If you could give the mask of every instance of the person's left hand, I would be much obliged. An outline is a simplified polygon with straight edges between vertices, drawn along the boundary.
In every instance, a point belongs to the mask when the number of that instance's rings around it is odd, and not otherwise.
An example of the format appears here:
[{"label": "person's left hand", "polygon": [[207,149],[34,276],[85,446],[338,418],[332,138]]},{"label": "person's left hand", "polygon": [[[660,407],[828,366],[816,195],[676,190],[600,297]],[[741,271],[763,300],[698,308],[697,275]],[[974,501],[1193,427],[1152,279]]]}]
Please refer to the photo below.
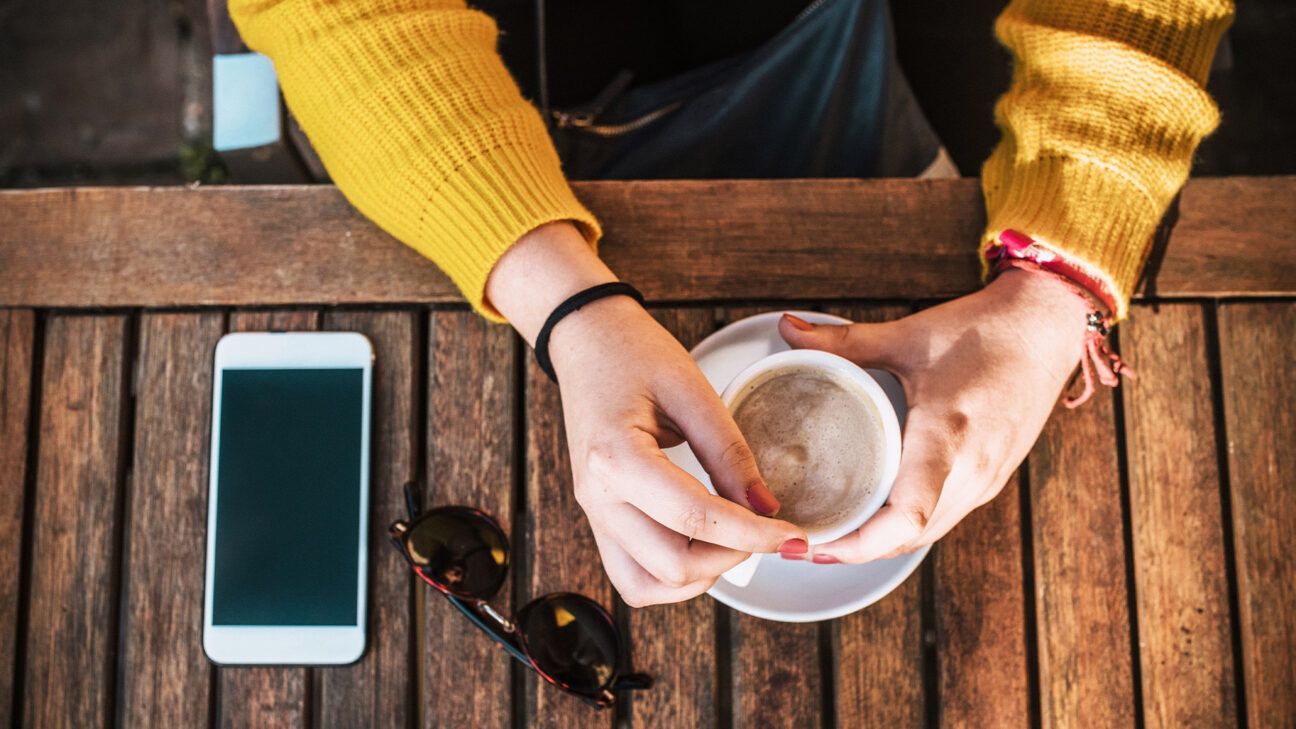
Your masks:
[{"label": "person's left hand", "polygon": [[894,373],[903,384],[909,407],[904,429],[901,465],[887,503],[857,531],[832,542],[816,546],[802,558],[821,563],[845,562],[860,563],[910,552],[938,540],[970,512],[995,497],[1033,445],[1082,354],[1087,304],[1058,280],[1046,275],[1008,270],[983,290],[899,320],[881,324],[811,325],[788,314],[780,320],[779,332],[792,347],[819,349],[838,354],[862,366],[880,368]]}]

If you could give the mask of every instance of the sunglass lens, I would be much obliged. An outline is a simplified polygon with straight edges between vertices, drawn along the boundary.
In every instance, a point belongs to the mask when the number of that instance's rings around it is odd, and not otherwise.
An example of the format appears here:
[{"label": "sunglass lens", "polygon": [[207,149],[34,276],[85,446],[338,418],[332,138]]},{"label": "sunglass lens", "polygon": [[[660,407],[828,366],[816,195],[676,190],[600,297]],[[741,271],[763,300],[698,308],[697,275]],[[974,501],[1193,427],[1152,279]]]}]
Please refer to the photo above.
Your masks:
[{"label": "sunglass lens", "polygon": [[480,512],[464,507],[442,507],[426,513],[410,525],[405,544],[410,559],[430,578],[451,592],[462,597],[486,599],[497,593],[503,583],[509,563],[508,540],[494,521]]},{"label": "sunglass lens", "polygon": [[591,694],[606,688],[615,675],[619,650],[618,635],[607,612],[595,602],[577,594],[564,593],[546,596],[527,605],[519,614],[519,628],[530,656],[540,670],[568,688],[584,693]]}]

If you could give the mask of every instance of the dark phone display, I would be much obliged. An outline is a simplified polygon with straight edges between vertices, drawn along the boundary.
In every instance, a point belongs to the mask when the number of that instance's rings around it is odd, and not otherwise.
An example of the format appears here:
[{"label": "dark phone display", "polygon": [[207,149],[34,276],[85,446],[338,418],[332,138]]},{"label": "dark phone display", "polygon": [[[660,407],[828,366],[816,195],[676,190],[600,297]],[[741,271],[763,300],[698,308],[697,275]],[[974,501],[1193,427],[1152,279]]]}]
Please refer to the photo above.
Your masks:
[{"label": "dark phone display", "polygon": [[363,369],[223,369],[218,463],[212,621],[214,625],[340,626],[357,625],[357,601],[362,429]]}]

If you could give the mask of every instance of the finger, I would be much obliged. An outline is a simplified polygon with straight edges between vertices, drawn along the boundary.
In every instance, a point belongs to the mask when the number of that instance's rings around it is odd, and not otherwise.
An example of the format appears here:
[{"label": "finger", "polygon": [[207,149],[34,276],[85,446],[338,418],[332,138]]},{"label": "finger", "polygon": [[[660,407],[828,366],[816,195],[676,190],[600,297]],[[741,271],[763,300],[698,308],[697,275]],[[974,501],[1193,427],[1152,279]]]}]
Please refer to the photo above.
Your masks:
[{"label": "finger", "polygon": [[897,322],[836,324],[812,324],[786,312],[779,320],[778,328],[781,336],[793,349],[816,349],[839,355],[864,367],[876,367],[894,372],[900,371],[903,360],[897,353],[904,342],[901,336]]},{"label": "finger", "polygon": [[1016,467],[1004,464],[994,467],[987,465],[984,460],[977,460],[966,455],[962,458],[955,458],[953,467],[947,475],[937,503],[922,534],[875,559],[887,559],[912,552],[935,543],[943,538],[974,511],[990,501],[1003,490],[1008,477]]},{"label": "finger", "polygon": [[673,388],[659,398],[659,404],[687,441],[719,494],[736,503],[751,507],[755,512],[770,516],[777,513],[780,504],[761,478],[754,455],[725,405],[706,380],[700,376],[692,379],[691,385]]},{"label": "finger", "polygon": [[907,431],[906,444],[897,477],[886,504],[858,530],[838,540],[816,547],[814,553],[850,563],[862,563],[885,557],[921,539],[927,531],[951,471],[951,461],[945,441],[927,421],[925,414],[919,407],[911,412],[910,427]]},{"label": "finger", "polygon": [[968,457],[957,460],[946,481],[946,487],[922,537],[904,546],[903,551],[911,551],[934,543],[943,538],[974,511],[988,503],[1003,491],[1016,466],[1011,461],[993,465]]},{"label": "finger", "polygon": [[712,579],[745,560],[751,554],[696,540],[691,540],[659,524],[631,505],[622,503],[610,505],[591,516],[616,543],[657,580],[671,587],[683,587],[698,581]]},{"label": "finger", "polygon": [[642,607],[650,605],[678,602],[690,599],[710,589],[715,580],[703,580],[680,587],[671,587],[657,580],[631,557],[618,543],[599,528],[595,526],[592,530],[603,561],[605,571],[625,603],[632,607]]},{"label": "finger", "polygon": [[[915,538],[893,550],[892,556],[909,553],[937,542],[945,536],[978,507],[981,500],[979,491],[966,497],[961,496],[956,499],[942,498],[922,533]],[[946,478],[946,498],[952,492],[957,490],[958,477],[952,475]]]},{"label": "finger", "polygon": [[788,539],[806,539],[804,531],[788,522],[758,515],[739,504],[708,492],[698,481],[670,461],[658,450],[654,453],[635,453],[627,457],[615,459],[618,472],[594,474],[606,483],[613,484],[617,495],[624,501],[633,505],[653,520],[686,537],[745,552],[773,553]]},{"label": "finger", "polygon": [[917,539],[903,546],[898,552],[907,553],[941,540],[973,512],[991,501],[1002,492],[1006,483],[999,481],[986,482],[984,475],[973,469],[956,469],[946,479],[946,488],[923,534]]}]

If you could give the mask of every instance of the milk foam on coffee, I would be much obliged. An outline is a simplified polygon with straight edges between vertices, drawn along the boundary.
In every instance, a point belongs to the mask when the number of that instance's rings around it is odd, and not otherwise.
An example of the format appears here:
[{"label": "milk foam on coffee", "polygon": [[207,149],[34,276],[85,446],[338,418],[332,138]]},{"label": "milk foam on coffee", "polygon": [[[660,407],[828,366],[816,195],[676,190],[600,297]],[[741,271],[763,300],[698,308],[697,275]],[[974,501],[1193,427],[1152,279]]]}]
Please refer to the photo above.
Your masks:
[{"label": "milk foam on coffee", "polygon": [[733,415],[755,456],[762,476],[782,506],[777,516],[810,531],[829,528],[843,520],[876,489],[884,459],[884,434],[880,417],[866,392],[847,380],[813,367],[793,367],[777,370],[747,386],[734,400]]}]

